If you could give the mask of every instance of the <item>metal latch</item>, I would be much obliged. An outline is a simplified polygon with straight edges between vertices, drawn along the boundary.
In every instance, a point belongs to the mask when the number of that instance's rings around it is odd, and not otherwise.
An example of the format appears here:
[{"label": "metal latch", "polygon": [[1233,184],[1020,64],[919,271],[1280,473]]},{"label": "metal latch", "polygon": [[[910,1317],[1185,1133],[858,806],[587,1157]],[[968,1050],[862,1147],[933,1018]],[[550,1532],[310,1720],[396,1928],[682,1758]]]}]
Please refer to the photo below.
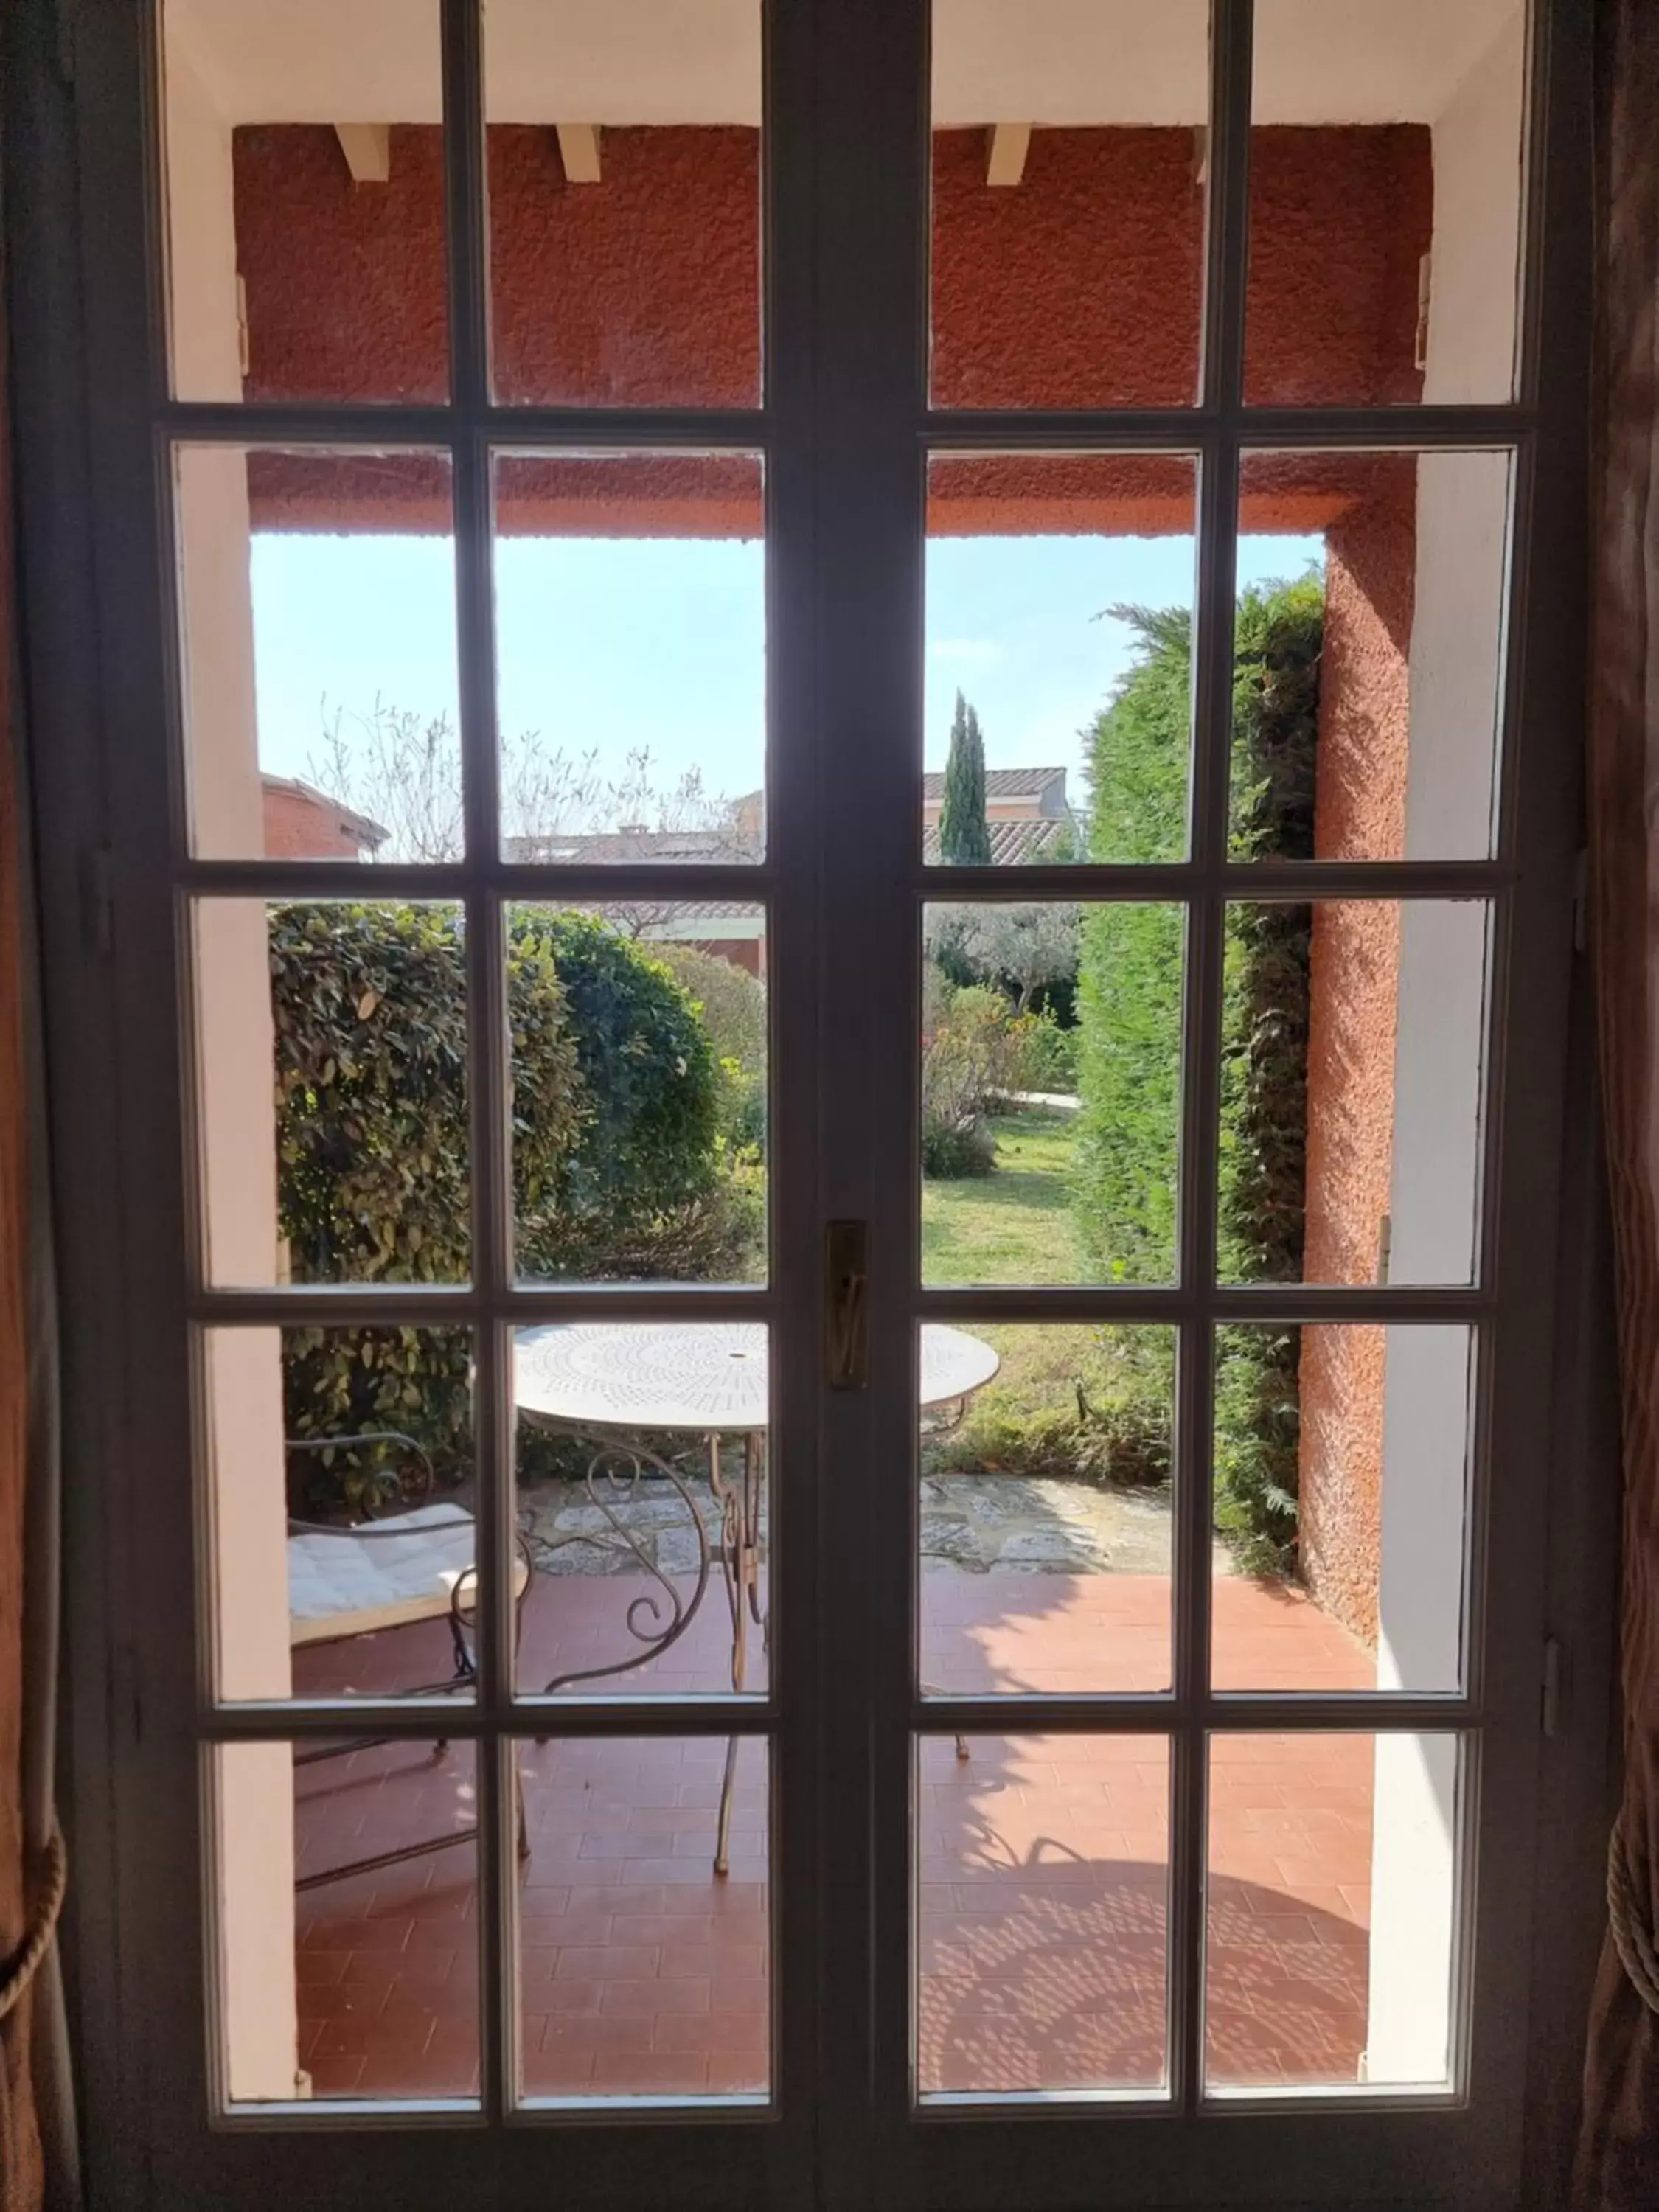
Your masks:
[{"label": "metal latch", "polygon": [[860,1218],[829,1221],[824,1232],[826,1377],[830,1389],[860,1389],[868,1386],[867,1224]]}]

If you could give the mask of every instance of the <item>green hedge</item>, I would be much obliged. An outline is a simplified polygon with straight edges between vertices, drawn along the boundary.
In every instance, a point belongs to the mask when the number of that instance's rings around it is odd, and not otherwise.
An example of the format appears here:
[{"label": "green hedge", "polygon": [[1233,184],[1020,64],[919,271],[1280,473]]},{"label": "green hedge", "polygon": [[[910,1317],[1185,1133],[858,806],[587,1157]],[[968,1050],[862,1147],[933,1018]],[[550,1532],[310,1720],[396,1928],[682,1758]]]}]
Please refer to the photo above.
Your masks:
[{"label": "green hedge", "polygon": [[[1085,909],[1078,991],[1079,1160],[1075,1195],[1079,1231],[1102,1280],[1165,1283],[1175,1273],[1182,916],[1174,905],[1093,904]],[[1110,611],[1136,632],[1139,657],[1112,703],[1097,718],[1088,741],[1089,858],[1101,862],[1161,861],[1181,858],[1186,848],[1190,714],[1189,616],[1187,611],[1119,606]]]},{"label": "green hedge", "polygon": [[[1183,923],[1175,907],[1124,903],[1092,908],[1085,922],[1079,986],[1079,1146],[1076,1198],[1079,1232],[1103,1280],[1161,1282],[1175,1276]],[[1248,1281],[1297,1280],[1302,1267],[1310,911],[1305,905],[1239,904],[1229,908],[1225,948],[1218,1234],[1223,1274]],[[1234,857],[1267,860],[1311,855],[1322,599],[1317,577],[1240,595],[1236,632],[1230,836]],[[1137,632],[1137,660],[1091,732],[1090,852],[1098,860],[1167,860],[1186,851],[1191,687],[1189,612],[1127,607],[1112,610]],[[1298,1332],[1262,1327],[1228,1333],[1218,1370],[1216,1514],[1250,1566],[1279,1569],[1293,1557],[1297,1515]],[[1147,1376],[1148,1395],[1167,1407],[1167,1376]]]},{"label": "green hedge", "polygon": [[[510,915],[505,945],[512,1056],[513,1191],[521,1273],[704,1276],[753,1272],[763,1207],[759,1168],[732,1158],[718,1133],[721,1076],[698,1009],[667,967],[591,915],[522,910]],[[321,903],[273,908],[269,934],[276,1048],[279,1221],[295,1281],[457,1281],[469,1274],[467,1057],[464,931],[453,908]],[[418,1437],[447,1480],[470,1465],[467,1337],[453,1330],[307,1330],[284,1333],[285,1419],[294,1437],[397,1426]],[[320,1454],[297,1463],[314,1509],[359,1495],[374,1468]]]},{"label": "green hedge", "polygon": [[719,1121],[722,1136],[735,1151],[763,1158],[766,1136],[767,1000],[765,986],[757,977],[717,955],[690,943],[664,943],[653,949],[690,995],[708,1036],[720,1071]]},{"label": "green hedge", "polygon": [[[1229,1278],[1254,1282],[1299,1281],[1303,1272],[1311,908],[1304,903],[1255,903],[1229,910],[1223,1075],[1224,1155],[1218,1221],[1221,1266]],[[1323,596],[1317,579],[1307,578],[1271,592],[1247,592],[1239,600],[1235,672],[1231,849],[1236,859],[1312,859]],[[1294,1564],[1298,1516],[1300,1329],[1262,1324],[1219,1333],[1216,1382],[1217,1516],[1249,1566],[1279,1571]]]},{"label": "green hedge", "polygon": [[[557,975],[579,1075],[583,1110],[572,1142],[562,1151],[552,1186],[520,1213],[519,1266],[522,1273],[551,1277],[613,1273],[610,1249],[708,1194],[718,1170],[719,1073],[709,1036],[688,993],[648,949],[588,914],[531,912],[514,918],[514,931],[544,946]],[[513,1073],[515,1132],[538,1112],[539,1072],[516,1057]]]}]

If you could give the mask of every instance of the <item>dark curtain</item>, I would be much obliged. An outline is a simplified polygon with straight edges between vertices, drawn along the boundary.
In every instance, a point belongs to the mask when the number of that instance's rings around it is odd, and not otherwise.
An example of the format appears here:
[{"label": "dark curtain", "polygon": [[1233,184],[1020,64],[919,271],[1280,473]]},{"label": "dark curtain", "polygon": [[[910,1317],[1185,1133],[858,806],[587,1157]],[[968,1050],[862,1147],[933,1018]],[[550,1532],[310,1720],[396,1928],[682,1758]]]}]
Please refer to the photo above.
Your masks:
[{"label": "dark curtain", "polygon": [[54,1932],[67,1873],[54,1803],[59,1567],[56,1295],[45,1142],[46,1124],[21,690],[17,673],[8,409],[0,392],[0,2212],[68,2212],[80,2194],[63,1991]]},{"label": "dark curtain", "polygon": [[1598,19],[1597,386],[1589,804],[1597,1002],[1615,1247],[1625,1486],[1621,1668],[1625,1718],[1624,1792],[1608,1860],[1608,1930],[1594,1992],[1576,2184],[1583,2212],[1648,2212],[1659,2204],[1659,1965],[1653,1947],[1659,1896],[1659,0],[1601,0]]}]

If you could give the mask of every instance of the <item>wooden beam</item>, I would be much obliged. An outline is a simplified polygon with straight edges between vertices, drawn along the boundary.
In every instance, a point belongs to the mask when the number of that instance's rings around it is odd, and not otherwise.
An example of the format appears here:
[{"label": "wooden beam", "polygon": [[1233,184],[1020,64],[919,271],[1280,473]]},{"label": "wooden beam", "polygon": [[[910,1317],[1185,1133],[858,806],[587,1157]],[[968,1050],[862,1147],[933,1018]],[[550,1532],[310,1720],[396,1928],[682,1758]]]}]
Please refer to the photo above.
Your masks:
[{"label": "wooden beam", "polygon": [[390,175],[390,125],[382,124],[356,124],[337,123],[334,129],[355,184],[387,184]]},{"label": "wooden beam", "polygon": [[582,124],[558,124],[556,128],[566,181],[569,184],[598,184],[601,179],[599,126]]},{"label": "wooden beam", "polygon": [[1022,181],[1032,128],[1029,124],[996,124],[988,127],[986,183],[992,187],[1011,187],[1018,185]]}]

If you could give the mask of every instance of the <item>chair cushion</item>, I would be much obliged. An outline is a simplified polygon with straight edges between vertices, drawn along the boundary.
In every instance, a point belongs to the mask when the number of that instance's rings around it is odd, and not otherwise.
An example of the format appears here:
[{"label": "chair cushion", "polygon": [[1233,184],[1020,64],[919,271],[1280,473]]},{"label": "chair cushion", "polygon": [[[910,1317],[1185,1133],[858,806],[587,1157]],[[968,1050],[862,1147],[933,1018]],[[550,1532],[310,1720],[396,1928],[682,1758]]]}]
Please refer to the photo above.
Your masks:
[{"label": "chair cushion", "polygon": [[359,1529],[292,1534],[288,1540],[290,1637],[293,1645],[357,1635],[448,1613],[453,1586],[473,1567],[477,1532],[471,1515],[454,1503],[440,1503],[369,1523]]}]

